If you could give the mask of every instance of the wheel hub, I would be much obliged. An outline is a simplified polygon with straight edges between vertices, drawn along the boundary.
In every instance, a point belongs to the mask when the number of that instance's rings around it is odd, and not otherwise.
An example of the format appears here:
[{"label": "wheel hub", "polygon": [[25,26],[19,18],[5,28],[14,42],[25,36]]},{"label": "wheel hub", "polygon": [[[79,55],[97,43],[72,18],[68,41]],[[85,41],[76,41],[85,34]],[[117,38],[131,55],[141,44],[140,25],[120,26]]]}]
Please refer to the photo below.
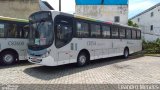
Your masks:
[{"label": "wheel hub", "polygon": [[80,61],[83,65],[86,61],[86,57],[84,56],[80,56],[79,62]]},{"label": "wheel hub", "polygon": [[4,56],[4,61],[9,63],[13,61],[13,56],[9,54],[8,54]]}]

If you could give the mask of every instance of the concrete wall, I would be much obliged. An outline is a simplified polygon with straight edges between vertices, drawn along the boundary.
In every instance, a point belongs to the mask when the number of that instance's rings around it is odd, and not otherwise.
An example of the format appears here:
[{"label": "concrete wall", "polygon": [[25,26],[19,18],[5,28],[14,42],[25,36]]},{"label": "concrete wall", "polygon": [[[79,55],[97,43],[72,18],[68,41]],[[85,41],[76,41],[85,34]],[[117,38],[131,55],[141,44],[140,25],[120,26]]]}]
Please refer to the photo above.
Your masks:
[{"label": "concrete wall", "polygon": [[28,19],[28,16],[32,13],[39,10],[38,0],[0,0],[0,16],[3,16],[17,18]]},{"label": "concrete wall", "polygon": [[[144,37],[145,40],[150,41],[157,40],[155,39],[160,38],[160,6],[157,7],[143,14],[132,19],[131,19],[133,22],[138,24],[142,30]],[[154,15],[152,18],[151,15],[152,11],[154,14]],[[151,25],[153,25],[153,30],[149,29],[151,28]],[[139,22],[138,20],[139,17]]]},{"label": "concrete wall", "polygon": [[105,21],[109,21],[114,22],[114,17],[116,16],[120,16],[120,23],[123,24],[127,24],[128,20],[128,5],[76,5],[76,9],[75,10],[76,14],[89,17],[99,19]]}]

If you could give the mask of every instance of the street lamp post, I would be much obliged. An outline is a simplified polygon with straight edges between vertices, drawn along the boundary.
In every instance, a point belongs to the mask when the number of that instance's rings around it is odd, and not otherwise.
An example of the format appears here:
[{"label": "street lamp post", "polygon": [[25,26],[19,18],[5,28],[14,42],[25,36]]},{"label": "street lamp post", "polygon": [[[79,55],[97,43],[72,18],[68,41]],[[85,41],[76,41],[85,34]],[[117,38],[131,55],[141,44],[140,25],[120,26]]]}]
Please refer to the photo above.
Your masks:
[{"label": "street lamp post", "polygon": [[59,11],[61,11],[61,0],[59,0]]}]

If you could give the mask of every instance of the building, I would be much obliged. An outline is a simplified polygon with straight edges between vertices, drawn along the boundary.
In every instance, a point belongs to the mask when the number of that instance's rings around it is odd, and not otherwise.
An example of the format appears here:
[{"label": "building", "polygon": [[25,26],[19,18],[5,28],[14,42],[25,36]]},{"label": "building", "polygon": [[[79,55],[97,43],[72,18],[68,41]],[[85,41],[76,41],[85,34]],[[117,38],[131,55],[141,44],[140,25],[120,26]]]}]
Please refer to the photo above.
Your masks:
[{"label": "building", "polygon": [[137,23],[142,30],[143,35],[142,33],[144,39],[147,41],[153,41],[157,39],[158,38],[160,38],[160,3],[159,3],[154,6],[142,12],[135,16],[130,19],[131,20],[135,23]]},{"label": "building", "polygon": [[0,0],[0,16],[10,17],[17,18],[28,19],[29,15],[34,12],[39,10],[39,5],[38,0]]},{"label": "building", "polygon": [[128,20],[128,0],[76,0],[76,4],[75,11],[76,14],[88,17],[99,19],[105,21],[109,21],[123,24],[127,24]]}]

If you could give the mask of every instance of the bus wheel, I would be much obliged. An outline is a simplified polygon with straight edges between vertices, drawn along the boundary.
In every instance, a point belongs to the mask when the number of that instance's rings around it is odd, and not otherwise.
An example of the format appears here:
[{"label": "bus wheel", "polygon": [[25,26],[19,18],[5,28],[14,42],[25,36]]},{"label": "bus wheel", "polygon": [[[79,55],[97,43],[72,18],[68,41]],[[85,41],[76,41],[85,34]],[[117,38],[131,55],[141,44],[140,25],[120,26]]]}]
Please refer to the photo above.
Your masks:
[{"label": "bus wheel", "polygon": [[14,53],[6,51],[4,52],[3,52],[1,56],[2,64],[6,65],[10,65],[14,63],[16,61],[16,57],[15,57]]},{"label": "bus wheel", "polygon": [[129,56],[129,50],[130,49],[126,48],[124,50],[124,55],[123,56],[124,58],[128,58]]},{"label": "bus wheel", "polygon": [[79,66],[83,66],[87,64],[87,58],[88,60],[87,55],[88,54],[86,54],[82,52],[82,53],[79,54],[77,60],[77,65]]}]

